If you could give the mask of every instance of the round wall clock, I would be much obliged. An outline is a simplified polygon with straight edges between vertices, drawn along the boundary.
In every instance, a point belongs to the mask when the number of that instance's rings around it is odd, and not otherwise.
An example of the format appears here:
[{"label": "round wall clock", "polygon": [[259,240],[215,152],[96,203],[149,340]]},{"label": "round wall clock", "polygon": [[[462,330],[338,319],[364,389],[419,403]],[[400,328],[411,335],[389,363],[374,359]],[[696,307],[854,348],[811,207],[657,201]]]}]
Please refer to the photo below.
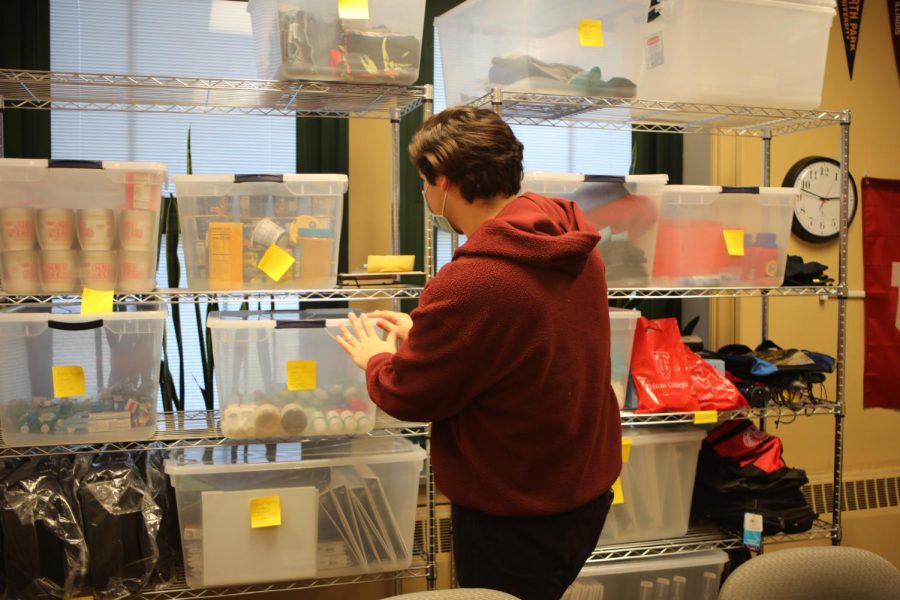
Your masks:
[{"label": "round wall clock", "polygon": [[[832,158],[817,156],[811,156],[802,159],[793,165],[786,174],[782,186],[787,187],[794,187],[801,190],[801,195],[795,206],[791,231],[800,238],[809,242],[820,243],[837,238],[840,228],[840,163]],[[858,194],[855,179],[850,174],[848,196],[848,228],[855,216],[858,203]]]}]

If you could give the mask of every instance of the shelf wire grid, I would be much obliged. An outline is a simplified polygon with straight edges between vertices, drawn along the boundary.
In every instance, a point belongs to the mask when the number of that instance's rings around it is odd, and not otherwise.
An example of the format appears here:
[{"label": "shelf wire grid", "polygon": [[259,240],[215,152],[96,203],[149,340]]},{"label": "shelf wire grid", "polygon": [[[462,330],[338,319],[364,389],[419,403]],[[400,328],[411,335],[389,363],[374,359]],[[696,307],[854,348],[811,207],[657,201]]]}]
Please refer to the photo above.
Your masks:
[{"label": "shelf wire grid", "polygon": [[[560,95],[502,91],[500,95],[503,119],[510,124],[589,128],[597,129],[676,133],[709,133],[720,135],[763,137],[815,129],[850,121],[849,111],[827,111],[703,104],[672,101]],[[469,102],[476,107],[491,108],[494,98],[489,94]]]},{"label": "shelf wire grid", "polygon": [[393,110],[402,117],[424,103],[425,87],[314,81],[280,81],[146,75],[102,74],[0,69],[0,95],[6,109],[32,109],[149,112],[198,114],[300,116],[345,118],[354,117],[389,119]]}]

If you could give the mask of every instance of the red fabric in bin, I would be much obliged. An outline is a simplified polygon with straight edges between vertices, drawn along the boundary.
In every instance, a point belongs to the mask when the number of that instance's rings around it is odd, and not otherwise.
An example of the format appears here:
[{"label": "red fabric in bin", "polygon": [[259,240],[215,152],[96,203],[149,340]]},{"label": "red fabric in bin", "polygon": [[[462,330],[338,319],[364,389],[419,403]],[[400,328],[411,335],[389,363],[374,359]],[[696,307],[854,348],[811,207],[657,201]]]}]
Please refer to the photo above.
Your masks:
[{"label": "red fabric in bin", "polygon": [[627,195],[585,212],[585,219],[599,230],[610,227],[613,233],[627,232],[632,237],[638,237],[650,229],[653,225],[657,218],[657,210],[655,204],[649,197],[640,195]]},{"label": "red fabric in bin", "polygon": [[657,251],[655,257],[653,273],[655,277],[686,277],[721,273],[728,256],[721,223],[717,221],[705,220],[671,219],[662,219],[659,224],[657,239]]}]

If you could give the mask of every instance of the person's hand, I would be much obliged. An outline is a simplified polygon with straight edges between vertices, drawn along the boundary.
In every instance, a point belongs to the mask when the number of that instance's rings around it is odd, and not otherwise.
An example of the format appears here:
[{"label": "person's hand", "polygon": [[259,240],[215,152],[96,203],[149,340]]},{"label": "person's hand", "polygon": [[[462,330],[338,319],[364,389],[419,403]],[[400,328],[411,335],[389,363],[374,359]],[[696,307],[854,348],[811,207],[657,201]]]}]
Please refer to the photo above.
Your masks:
[{"label": "person's hand", "polygon": [[389,331],[385,339],[381,339],[368,316],[364,314],[358,318],[353,312],[347,316],[351,324],[349,329],[343,324],[339,326],[341,333],[335,337],[337,342],[351,358],[356,365],[365,370],[369,360],[373,356],[385,352],[393,354],[396,352],[397,334]]},{"label": "person's hand", "polygon": [[391,311],[379,310],[368,313],[369,319],[376,319],[377,326],[389,334],[394,332],[397,340],[404,342],[408,337],[409,332],[413,325],[411,317],[406,313]]}]

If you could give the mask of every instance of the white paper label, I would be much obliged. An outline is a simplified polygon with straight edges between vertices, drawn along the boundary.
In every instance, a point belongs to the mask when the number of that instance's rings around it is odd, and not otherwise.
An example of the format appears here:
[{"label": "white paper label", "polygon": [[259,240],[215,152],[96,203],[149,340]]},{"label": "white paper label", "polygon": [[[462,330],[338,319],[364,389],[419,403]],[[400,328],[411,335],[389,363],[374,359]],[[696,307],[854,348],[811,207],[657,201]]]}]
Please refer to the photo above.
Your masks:
[{"label": "white paper label", "polygon": [[745,546],[752,550],[759,550],[761,547],[763,524],[763,519],[761,515],[753,513],[745,513],[744,518],[744,525],[743,542]]},{"label": "white paper label", "polygon": [[657,32],[647,37],[646,42],[646,48],[645,57],[647,70],[664,65],[664,61],[663,40],[661,32]]}]

